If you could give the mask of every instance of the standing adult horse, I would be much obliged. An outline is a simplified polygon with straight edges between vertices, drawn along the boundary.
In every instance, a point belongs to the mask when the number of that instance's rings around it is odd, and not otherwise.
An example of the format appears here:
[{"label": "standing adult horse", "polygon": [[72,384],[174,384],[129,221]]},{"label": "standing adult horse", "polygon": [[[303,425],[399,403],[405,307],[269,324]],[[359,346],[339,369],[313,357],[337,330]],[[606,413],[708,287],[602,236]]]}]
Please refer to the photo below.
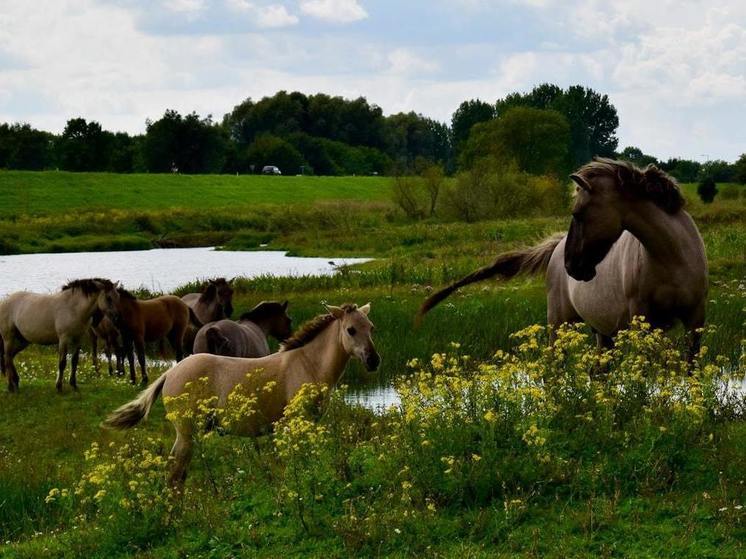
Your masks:
[{"label": "standing adult horse", "polygon": [[270,350],[267,337],[271,336],[283,343],[292,333],[292,320],[287,314],[288,302],[264,301],[257,305],[251,310],[243,314],[238,321],[234,321],[226,319],[204,325],[198,332],[194,342],[193,353],[210,353],[218,355],[247,358],[252,357],[262,357],[270,354]]},{"label": "standing adult horse", "polygon": [[75,280],[64,286],[60,292],[52,294],[39,294],[27,292],[17,292],[0,301],[0,343],[2,371],[7,375],[9,391],[14,392],[19,389],[19,378],[14,362],[14,357],[30,344],[58,345],[59,365],[56,387],[61,392],[68,353],[72,354],[69,384],[77,390],[77,368],[82,340],[89,328],[94,311],[98,309],[116,316],[116,306],[119,298],[115,285],[109,280],[99,278]]},{"label": "standing adult horse", "polygon": [[148,378],[146,367],[145,343],[160,341],[166,337],[174,351],[177,361],[182,361],[184,334],[191,321],[197,328],[201,326],[194,313],[182,300],[175,296],[167,295],[148,300],[138,300],[133,294],[122,288],[118,288],[119,299],[116,311],[117,317],[109,317],[121,333],[125,354],[129,362],[131,383],[137,382],[133,354],[137,354],[143,384],[147,384]]},{"label": "standing adult horse", "polygon": [[[163,392],[166,409],[172,409],[167,400],[188,392],[189,384],[196,386],[199,379],[206,379],[205,392],[198,395],[217,409],[226,409],[229,403],[229,395],[238,388],[257,400],[252,412],[230,426],[231,434],[256,437],[268,431],[282,416],[287,405],[305,384],[319,384],[331,387],[336,386],[351,356],[357,357],[369,371],[376,370],[381,360],[371,340],[373,325],[367,317],[370,308],[369,304],[359,308],[354,305],[339,307],[327,307],[328,314],[319,315],[299,329],[298,333],[281,347],[281,351],[262,358],[246,359],[205,354],[195,354],[174,366],[132,401],[113,412],[105,422],[108,426],[120,429],[132,427],[146,417],[158,396]],[[174,460],[170,477],[171,484],[182,485],[192,454],[195,413],[179,413],[172,421],[176,431],[176,439],[171,453]],[[200,402],[192,401],[191,405],[197,407]]]},{"label": "standing adult horse", "polygon": [[570,175],[576,186],[571,225],[566,235],[556,236],[530,249],[515,251],[500,255],[493,264],[480,269],[429,297],[421,307],[420,317],[458,288],[496,275],[511,277],[521,273],[546,273],[548,323],[554,327],[566,322],[586,321],[596,333],[599,345],[608,346],[617,332],[627,327],[634,316],[644,316],[653,326],[668,329],[680,320],[689,333],[689,360],[693,359],[699,350],[701,334],[699,330],[704,325],[708,267],[702,238],[690,215],[684,209],[684,199],[675,181],[655,166],[640,169],[626,162],[597,158]]}]

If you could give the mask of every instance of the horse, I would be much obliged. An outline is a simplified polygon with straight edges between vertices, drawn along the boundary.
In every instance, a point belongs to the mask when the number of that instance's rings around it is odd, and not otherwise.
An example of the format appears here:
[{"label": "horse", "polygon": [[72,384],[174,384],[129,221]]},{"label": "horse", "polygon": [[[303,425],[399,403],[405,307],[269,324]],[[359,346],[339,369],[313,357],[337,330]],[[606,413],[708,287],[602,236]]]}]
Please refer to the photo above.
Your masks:
[{"label": "horse", "polygon": [[[181,298],[194,312],[201,323],[205,324],[231,318],[233,311],[232,301],[233,293],[231,282],[223,278],[215,278],[207,281],[200,293],[188,293]],[[192,349],[197,331],[189,327],[186,334],[184,347],[189,351]]]},{"label": "horse", "polygon": [[91,344],[92,359],[95,372],[99,375],[98,339],[101,338],[104,343],[104,352],[107,358],[109,375],[113,377],[114,371],[112,364],[112,352],[116,358],[116,370],[118,375],[124,375],[124,355],[122,338],[121,333],[114,323],[100,311],[96,310],[92,318],[92,323],[89,332]]},{"label": "horse", "polygon": [[270,348],[266,337],[271,336],[281,342],[292,335],[292,322],[287,313],[288,302],[263,301],[241,316],[238,321],[234,321],[226,319],[205,325],[198,332],[195,338],[193,353],[210,353],[219,355],[248,358],[253,357],[262,357],[270,354]]},{"label": "horse", "polygon": [[124,352],[129,362],[131,383],[136,384],[134,355],[137,354],[143,384],[147,384],[148,378],[146,367],[145,343],[168,339],[178,362],[183,359],[183,347],[184,335],[190,323],[198,327],[202,326],[192,310],[179,297],[166,295],[147,300],[139,300],[128,291],[118,287],[119,301],[116,307],[116,318],[109,315],[108,319],[112,321],[121,333],[123,340]]},{"label": "horse", "polygon": [[520,274],[545,274],[547,294],[547,322],[554,329],[561,324],[583,321],[592,327],[600,347],[610,347],[617,332],[627,327],[635,316],[644,316],[651,326],[667,330],[681,321],[688,334],[688,358],[691,363],[699,351],[708,289],[708,267],[703,240],[692,218],[684,209],[685,201],[675,180],[653,165],[641,169],[629,163],[605,158],[596,158],[569,176],[575,184],[572,218],[568,233],[553,236],[536,246],[499,255],[493,264],[481,268],[430,296],[421,306],[419,318],[460,287],[497,275],[507,278]]},{"label": "horse", "polygon": [[[257,437],[271,430],[274,423],[283,416],[285,408],[302,387],[307,384],[324,385],[331,388],[337,384],[350,358],[354,356],[362,362],[369,371],[375,371],[381,362],[371,337],[373,325],[368,318],[370,307],[369,303],[363,307],[347,304],[341,307],[329,306],[326,313],[316,317],[302,326],[294,336],[283,343],[279,352],[260,358],[240,358],[203,354],[194,354],[167,371],[134,400],[120,407],[105,420],[104,425],[116,429],[130,428],[146,418],[155,400],[162,392],[166,410],[173,410],[177,404],[172,399],[188,393],[189,387],[204,378],[206,394],[201,393],[214,409],[226,409],[230,402],[229,395],[239,390],[256,399],[255,412],[244,416],[230,426],[230,433],[240,436]],[[171,412],[176,439],[171,452],[173,460],[169,480],[172,485],[178,487],[184,483],[193,448],[194,413],[178,414]],[[190,405],[196,407],[204,404],[194,401]]]},{"label": "horse", "polygon": [[116,316],[116,308],[119,298],[115,285],[107,279],[91,278],[72,281],[62,287],[60,292],[52,294],[38,294],[24,291],[13,293],[0,302],[0,362],[3,374],[7,374],[9,391],[17,392],[19,388],[19,378],[13,358],[30,344],[58,345],[58,373],[56,383],[57,391],[61,393],[68,352],[72,355],[71,362],[70,386],[77,391],[77,369],[82,339],[89,328],[93,313],[98,309]]}]

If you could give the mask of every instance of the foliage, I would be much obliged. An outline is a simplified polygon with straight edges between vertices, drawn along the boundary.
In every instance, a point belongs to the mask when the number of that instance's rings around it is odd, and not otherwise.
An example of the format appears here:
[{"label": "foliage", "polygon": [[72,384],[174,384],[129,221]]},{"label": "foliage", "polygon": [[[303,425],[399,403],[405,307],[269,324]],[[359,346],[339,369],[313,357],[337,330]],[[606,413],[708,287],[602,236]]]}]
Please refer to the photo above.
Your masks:
[{"label": "foliage", "polygon": [[8,124],[4,123],[0,125],[0,168],[32,170],[41,170],[53,167],[55,160],[54,146],[53,142],[54,138],[52,134],[34,129],[27,123]]},{"label": "foliage", "polygon": [[659,160],[653,156],[644,154],[641,149],[634,146],[628,146],[621,151],[618,158],[632,163],[639,167],[644,167],[651,164],[658,166],[660,166]]},{"label": "foliage", "polygon": [[739,158],[734,164],[734,180],[741,184],[746,184],[746,152],[739,157]]},{"label": "foliage", "polygon": [[704,179],[700,181],[697,190],[698,195],[703,202],[707,204],[712,203],[714,199],[718,192],[717,186],[713,177],[707,174]]},{"label": "foliage", "polygon": [[213,124],[211,117],[201,118],[194,112],[183,117],[176,111],[168,109],[160,120],[148,122],[143,147],[143,156],[148,170],[155,173],[176,172],[191,174],[216,173],[222,170],[225,159],[225,139],[220,128]]},{"label": "foliage", "polygon": [[301,169],[307,164],[298,150],[290,143],[276,136],[269,134],[264,134],[257,137],[247,150],[247,161],[250,167],[256,172],[261,172],[264,166],[270,165],[278,167],[283,174],[293,174],[300,173]]},{"label": "foliage", "polygon": [[701,168],[701,164],[696,161],[677,158],[671,158],[666,161],[661,163],[660,168],[675,178],[680,182],[695,182],[699,176]]},{"label": "foliage", "polygon": [[569,149],[573,166],[576,167],[588,162],[594,155],[610,157],[614,155],[618,143],[616,132],[619,122],[616,110],[606,95],[602,95],[589,88],[578,85],[572,86],[564,90],[553,84],[541,84],[527,94],[513,93],[496,102],[497,115],[503,114],[513,107],[522,106],[554,110],[567,117],[571,130],[571,141]]},{"label": "foliage", "polygon": [[459,154],[464,144],[469,137],[473,126],[481,122],[489,121],[495,117],[495,110],[493,106],[478,99],[474,99],[462,102],[452,116],[451,125],[451,129],[452,145],[457,156]]},{"label": "foliage", "polygon": [[514,162],[521,171],[536,175],[551,174],[564,177],[569,173],[568,148],[570,141],[570,128],[566,118],[556,111],[537,109],[519,106],[506,111],[494,119],[474,126],[468,139],[461,152],[460,163],[463,170],[471,167],[477,159],[488,157],[503,164]]},{"label": "foliage", "polygon": [[735,178],[735,166],[723,160],[709,160],[701,166],[699,178],[703,180],[707,178],[711,178],[716,182],[732,182]]}]

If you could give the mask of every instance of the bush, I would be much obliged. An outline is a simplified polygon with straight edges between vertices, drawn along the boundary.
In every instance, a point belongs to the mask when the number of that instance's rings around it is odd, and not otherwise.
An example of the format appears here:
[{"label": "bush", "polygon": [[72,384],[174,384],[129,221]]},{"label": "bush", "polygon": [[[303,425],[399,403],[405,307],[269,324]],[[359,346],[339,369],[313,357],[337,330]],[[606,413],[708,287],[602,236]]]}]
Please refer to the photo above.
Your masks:
[{"label": "bush", "polygon": [[714,178],[707,176],[698,184],[697,192],[700,198],[703,202],[707,204],[712,203],[714,199],[718,192],[717,186]]}]

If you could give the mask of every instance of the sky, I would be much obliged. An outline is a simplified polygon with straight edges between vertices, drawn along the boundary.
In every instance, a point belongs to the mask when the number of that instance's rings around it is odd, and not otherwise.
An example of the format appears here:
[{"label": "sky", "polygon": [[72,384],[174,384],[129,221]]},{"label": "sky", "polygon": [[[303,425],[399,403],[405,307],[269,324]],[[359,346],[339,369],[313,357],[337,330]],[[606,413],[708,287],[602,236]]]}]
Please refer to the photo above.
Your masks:
[{"label": "sky", "polygon": [[143,133],[146,119],[158,119],[167,108],[213,116],[217,120],[248,96],[255,99],[283,90],[365,97],[388,114],[412,110],[447,123],[462,100],[477,98],[493,102],[511,92],[524,91],[547,81],[564,87],[580,83],[608,95],[620,114],[619,149],[631,144],[661,158],[680,156],[701,161],[718,158],[732,161],[746,151],[746,2],[742,0],[604,0],[0,0],[0,122],[28,122],[39,128],[59,133],[69,118],[79,116],[98,121],[109,130]]}]

